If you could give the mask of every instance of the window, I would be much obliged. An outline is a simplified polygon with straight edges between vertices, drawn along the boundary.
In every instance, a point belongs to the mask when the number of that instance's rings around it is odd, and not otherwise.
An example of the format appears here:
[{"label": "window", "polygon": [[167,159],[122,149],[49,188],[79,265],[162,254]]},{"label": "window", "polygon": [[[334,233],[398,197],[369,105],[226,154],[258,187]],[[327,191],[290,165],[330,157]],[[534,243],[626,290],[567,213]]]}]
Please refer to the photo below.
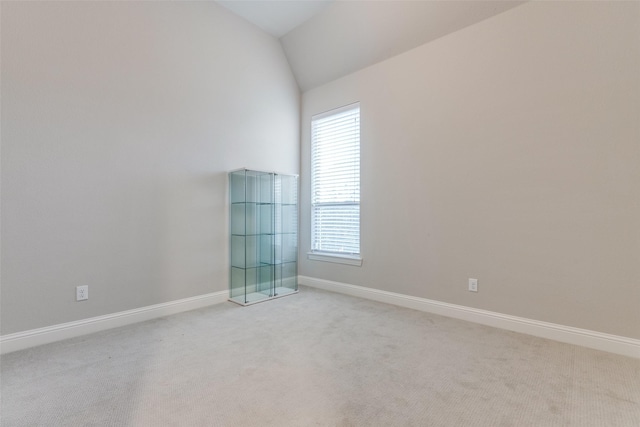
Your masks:
[{"label": "window", "polygon": [[360,249],[360,111],[359,104],[353,104],[312,117],[311,160],[312,204],[312,244],[310,258],[315,260],[311,255],[326,255],[347,258],[359,259]]}]

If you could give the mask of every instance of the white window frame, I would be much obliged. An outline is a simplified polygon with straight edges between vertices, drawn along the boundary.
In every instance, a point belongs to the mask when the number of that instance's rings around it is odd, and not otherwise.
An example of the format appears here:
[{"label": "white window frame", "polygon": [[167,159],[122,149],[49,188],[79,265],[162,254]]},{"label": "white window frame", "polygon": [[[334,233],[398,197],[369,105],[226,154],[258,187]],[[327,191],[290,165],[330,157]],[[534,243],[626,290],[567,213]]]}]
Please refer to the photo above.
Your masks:
[{"label": "white window frame", "polygon": [[[360,266],[362,263],[360,241],[360,123],[360,103],[354,103],[313,116],[311,122],[311,249],[308,253],[308,259],[313,260]],[[353,150],[357,156],[357,168],[351,169],[354,173],[347,183],[341,182],[346,187],[352,189],[352,194],[342,192],[335,200],[326,201],[327,197],[325,192],[324,202],[316,200],[324,197],[318,196],[313,192],[319,189],[316,183],[319,166],[315,166],[314,159],[316,151],[316,126],[318,122],[320,127],[325,119],[339,116],[349,112],[354,113],[357,109],[357,144],[357,148],[345,146],[347,150],[352,150],[350,158],[353,158]],[[320,249],[316,234],[320,228],[317,222],[316,213],[323,210],[318,208],[325,207],[330,212],[331,207],[346,207],[357,206],[357,251],[324,250]],[[326,240],[330,244],[335,242],[330,238]],[[347,246],[353,247],[354,242],[352,241]]]}]

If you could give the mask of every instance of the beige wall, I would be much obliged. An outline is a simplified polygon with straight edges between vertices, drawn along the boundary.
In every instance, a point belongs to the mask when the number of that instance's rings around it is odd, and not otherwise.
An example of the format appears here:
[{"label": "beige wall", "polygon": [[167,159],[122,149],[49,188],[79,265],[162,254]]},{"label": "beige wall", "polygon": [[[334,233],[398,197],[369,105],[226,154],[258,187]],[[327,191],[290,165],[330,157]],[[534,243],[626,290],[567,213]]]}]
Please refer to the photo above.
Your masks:
[{"label": "beige wall", "polygon": [[[640,339],[640,73],[640,4],[636,3],[531,2],[393,58],[303,94],[302,129],[300,274],[353,284]],[[309,126],[311,115],[356,101],[361,101],[362,187],[362,268],[307,260],[309,246]],[[467,278],[479,278],[479,293],[467,292]]]},{"label": "beige wall", "polygon": [[[228,265],[226,171],[242,167],[299,173],[299,92],[278,41],[212,2],[1,2],[2,81],[2,235],[1,334],[6,334],[227,289]],[[75,303],[75,286],[89,285],[89,301]]]}]

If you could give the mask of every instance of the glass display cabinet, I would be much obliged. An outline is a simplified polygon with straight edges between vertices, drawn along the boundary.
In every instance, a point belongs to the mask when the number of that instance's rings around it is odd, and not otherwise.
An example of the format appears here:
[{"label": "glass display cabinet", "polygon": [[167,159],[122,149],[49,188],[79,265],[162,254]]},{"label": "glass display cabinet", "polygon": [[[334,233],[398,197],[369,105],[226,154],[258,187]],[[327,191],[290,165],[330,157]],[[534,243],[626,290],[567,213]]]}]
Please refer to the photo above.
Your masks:
[{"label": "glass display cabinet", "polygon": [[247,305],[298,292],[297,275],[298,218],[298,176],[242,169],[229,173],[230,202],[230,301],[243,305]]}]

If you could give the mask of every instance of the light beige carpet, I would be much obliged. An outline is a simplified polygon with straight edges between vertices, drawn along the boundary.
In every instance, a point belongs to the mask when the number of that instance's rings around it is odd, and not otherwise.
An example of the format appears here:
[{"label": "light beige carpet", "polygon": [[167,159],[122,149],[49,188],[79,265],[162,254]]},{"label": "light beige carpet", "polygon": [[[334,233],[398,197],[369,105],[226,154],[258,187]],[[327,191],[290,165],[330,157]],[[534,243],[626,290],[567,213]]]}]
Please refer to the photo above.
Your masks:
[{"label": "light beige carpet", "polygon": [[1,426],[562,426],[640,426],[640,360],[619,356],[347,296],[302,287],[300,294],[248,307],[228,303],[6,355],[1,358]]}]

